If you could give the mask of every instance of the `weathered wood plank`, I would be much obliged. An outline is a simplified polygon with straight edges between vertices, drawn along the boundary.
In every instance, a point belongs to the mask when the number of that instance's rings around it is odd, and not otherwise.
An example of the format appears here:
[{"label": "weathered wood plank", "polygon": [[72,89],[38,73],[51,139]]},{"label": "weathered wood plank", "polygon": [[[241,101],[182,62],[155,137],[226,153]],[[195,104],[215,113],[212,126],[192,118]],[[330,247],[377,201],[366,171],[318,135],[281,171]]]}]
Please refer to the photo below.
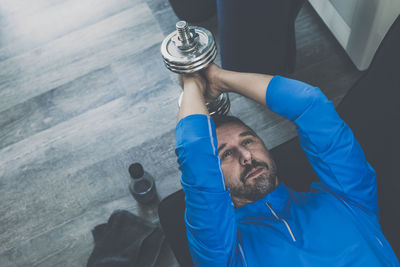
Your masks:
[{"label": "weathered wood plank", "polygon": [[139,0],[110,0],[106,1],[90,0],[83,1],[75,0],[64,1],[56,0],[51,1],[45,0],[38,1],[2,1],[0,5],[1,9],[0,13],[2,18],[0,25],[0,33],[2,37],[0,40],[0,61],[16,56],[74,31],[98,22],[106,18],[114,15],[139,3]]},{"label": "weathered wood plank", "polygon": [[139,4],[134,7],[93,25],[76,31],[23,55],[0,62],[0,112],[24,101],[77,78],[88,72],[107,66],[114,61],[129,55],[137,53],[163,40],[163,36],[158,26],[146,4]]},{"label": "weathered wood plank", "polygon": [[175,14],[172,9],[172,8],[169,3],[169,1],[161,0],[148,0],[147,3],[152,12],[156,19],[162,31],[165,36],[172,32],[172,31],[176,30],[175,25],[178,20],[179,22],[179,19]]},{"label": "weathered wood plank", "polygon": [[[340,58],[346,65],[353,66],[352,62],[347,63],[348,56],[332,34],[324,24],[312,7],[306,2],[300,11],[295,23],[296,37],[297,60],[296,63],[296,71],[301,70],[311,64],[316,64],[326,59],[326,58],[334,55]],[[324,64],[324,67],[329,67],[329,61],[328,64]]]},{"label": "weathered wood plank", "polygon": [[[130,55],[116,61],[112,64],[112,68],[125,92],[126,95],[136,98],[137,101],[142,98],[148,98],[147,91],[150,91],[160,86],[160,90],[168,90],[168,88],[162,88],[159,83],[162,80],[166,80],[171,79],[177,81],[177,75],[168,70],[165,66],[160,51],[160,43],[157,43],[141,52]],[[163,104],[161,103],[153,103],[156,105]],[[175,87],[179,88],[178,83]],[[179,93],[179,90],[175,92]]]},{"label": "weathered wood plank", "polygon": [[[330,92],[335,95],[335,90],[339,90],[349,89],[351,85],[361,74],[361,72],[357,71],[354,67],[351,62],[346,60],[342,57],[338,57],[337,55],[332,55],[330,56],[326,56],[325,59],[315,63],[311,63],[306,67],[299,69],[293,74],[288,76],[306,82],[311,85],[319,87],[323,92],[327,94]],[[349,79],[350,86],[346,83],[341,83],[337,81],[345,81],[347,77],[348,81]]]},{"label": "weathered wood plank", "polygon": [[51,127],[91,109],[95,108],[124,95],[124,92],[119,83],[110,66],[91,72],[68,83],[53,89],[45,93],[28,100],[0,113],[0,149],[29,137],[30,136]]}]

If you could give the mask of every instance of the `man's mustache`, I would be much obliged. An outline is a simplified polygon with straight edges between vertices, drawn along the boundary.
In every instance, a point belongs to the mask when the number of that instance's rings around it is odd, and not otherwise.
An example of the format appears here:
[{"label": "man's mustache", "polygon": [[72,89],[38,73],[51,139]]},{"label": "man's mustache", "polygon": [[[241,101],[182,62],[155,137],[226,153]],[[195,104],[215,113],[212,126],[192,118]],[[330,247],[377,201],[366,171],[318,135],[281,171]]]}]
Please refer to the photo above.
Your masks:
[{"label": "man's mustache", "polygon": [[251,164],[245,165],[245,168],[240,177],[241,182],[244,184],[246,180],[247,175],[254,169],[260,166],[265,167],[268,171],[269,169],[269,167],[267,163],[266,162],[262,162],[254,160],[252,160]]}]

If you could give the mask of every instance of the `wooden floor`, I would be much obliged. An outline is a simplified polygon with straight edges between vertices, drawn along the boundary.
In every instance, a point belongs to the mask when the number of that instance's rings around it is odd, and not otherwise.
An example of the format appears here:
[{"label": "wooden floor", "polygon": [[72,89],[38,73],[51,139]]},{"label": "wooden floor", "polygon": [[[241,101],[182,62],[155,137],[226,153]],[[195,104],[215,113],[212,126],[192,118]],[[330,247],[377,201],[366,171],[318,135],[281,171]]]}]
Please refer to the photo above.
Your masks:
[{"label": "wooden floor", "polygon": [[[179,173],[174,152],[174,131],[178,109],[177,102],[180,91],[175,76],[164,68],[159,51],[160,41],[172,31],[177,20],[167,0],[83,0],[0,0],[0,266],[84,266],[93,248],[92,227],[106,221],[115,209],[125,209],[157,223],[156,205],[140,207],[128,192],[129,177],[127,169],[131,163],[138,161],[154,176],[160,199],[179,189]],[[337,104],[360,74],[340,46],[309,5],[304,5],[296,21],[297,47],[297,68],[292,76],[320,87]],[[295,136],[293,125],[262,107],[236,95],[232,95],[232,114],[237,115],[254,128],[271,148]],[[166,247],[157,266],[177,266],[176,261]],[[216,18],[204,23],[212,29],[216,29]]]}]

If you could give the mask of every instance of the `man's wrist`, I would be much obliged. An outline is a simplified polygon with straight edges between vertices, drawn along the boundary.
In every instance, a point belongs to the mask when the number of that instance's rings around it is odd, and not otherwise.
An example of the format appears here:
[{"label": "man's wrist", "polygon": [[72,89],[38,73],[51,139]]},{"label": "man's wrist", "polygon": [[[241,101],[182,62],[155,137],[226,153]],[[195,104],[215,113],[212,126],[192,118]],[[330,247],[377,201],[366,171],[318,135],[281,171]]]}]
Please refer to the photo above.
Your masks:
[{"label": "man's wrist", "polygon": [[217,86],[218,88],[222,93],[227,92],[233,92],[232,89],[234,89],[229,86],[229,78],[232,74],[231,71],[221,69],[214,75],[216,76]]},{"label": "man's wrist", "polygon": [[205,88],[197,81],[193,79],[189,79],[185,81],[184,86],[184,91],[194,91],[192,90],[198,91],[202,94],[204,94]]},{"label": "man's wrist", "polygon": [[192,94],[192,92],[196,94],[197,96],[197,94],[202,95],[204,95],[204,90],[195,83],[197,82],[190,82],[186,84],[185,84],[184,88],[184,92],[188,92],[188,93]]},{"label": "man's wrist", "polygon": [[183,118],[190,115],[195,114],[201,114],[208,115],[208,113],[207,109],[205,105],[204,95],[199,86],[198,86],[194,84],[190,83],[186,85],[185,86],[183,94],[182,99],[182,100],[178,114],[178,122]]}]

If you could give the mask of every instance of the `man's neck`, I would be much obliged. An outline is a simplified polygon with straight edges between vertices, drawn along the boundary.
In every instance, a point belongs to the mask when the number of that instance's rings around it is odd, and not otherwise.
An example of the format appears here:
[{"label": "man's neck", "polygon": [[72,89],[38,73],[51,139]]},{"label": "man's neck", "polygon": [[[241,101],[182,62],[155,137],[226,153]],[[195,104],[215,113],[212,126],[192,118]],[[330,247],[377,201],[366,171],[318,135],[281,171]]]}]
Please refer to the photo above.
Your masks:
[{"label": "man's neck", "polygon": [[251,201],[246,199],[239,198],[232,196],[232,200],[234,204],[235,209],[237,209],[241,207],[254,202],[255,201]]}]

